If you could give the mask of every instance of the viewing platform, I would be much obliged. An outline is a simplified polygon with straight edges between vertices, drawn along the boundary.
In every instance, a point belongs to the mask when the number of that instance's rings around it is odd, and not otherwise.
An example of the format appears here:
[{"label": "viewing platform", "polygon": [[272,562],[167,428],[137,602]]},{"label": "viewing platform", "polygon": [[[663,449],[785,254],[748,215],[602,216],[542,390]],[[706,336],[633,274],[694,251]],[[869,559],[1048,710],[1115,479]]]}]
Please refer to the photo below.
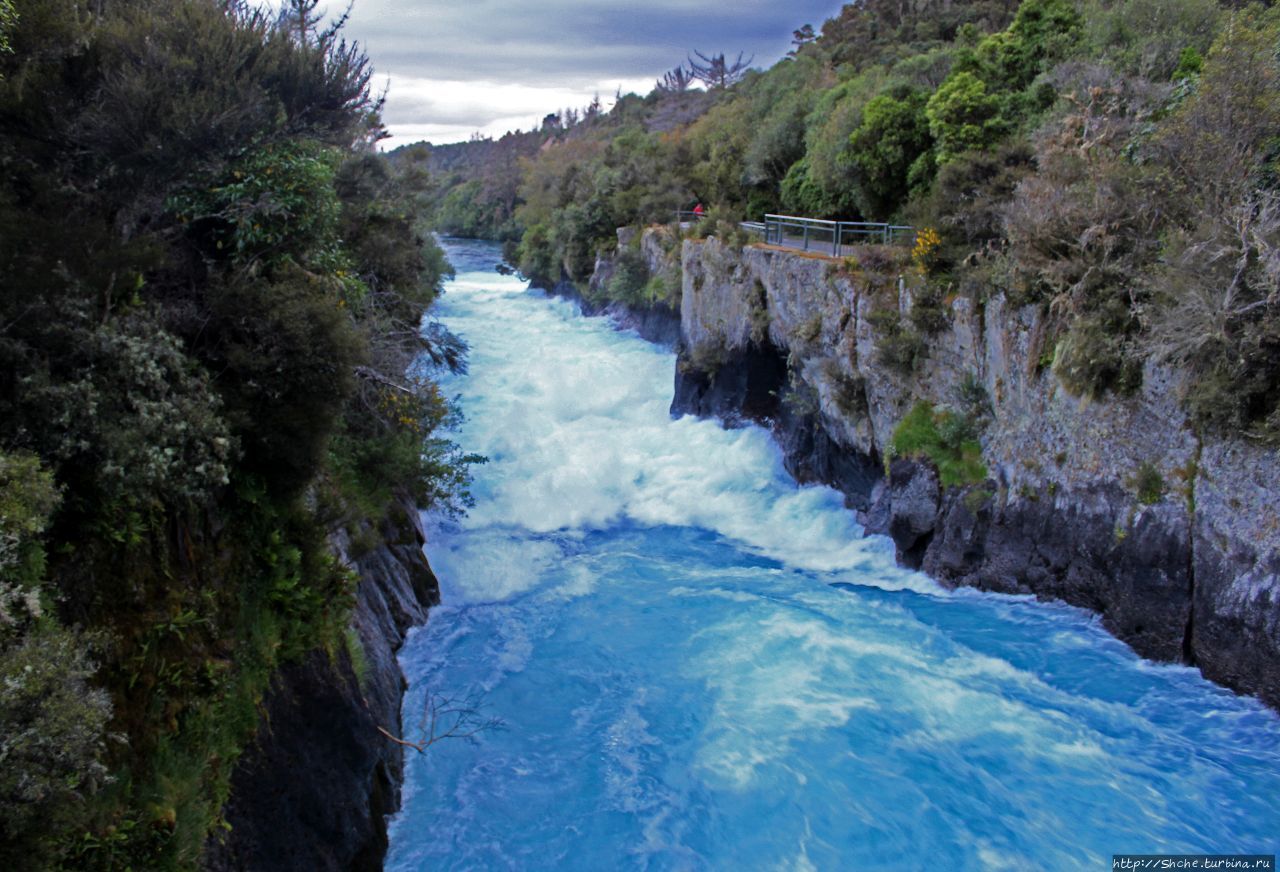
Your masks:
[{"label": "viewing platform", "polygon": [[763,234],[765,243],[823,254],[838,258],[851,255],[857,247],[869,245],[914,245],[916,232],[912,226],[862,222],[841,222],[770,214],[765,216],[765,222],[743,222],[743,229]]},{"label": "viewing platform", "polygon": [[[839,258],[851,255],[857,247],[869,245],[915,245],[916,231],[912,226],[869,222],[844,222],[771,214],[767,214],[763,222],[746,221],[739,224],[744,231],[761,236],[765,243]],[[705,213],[690,211],[679,211],[675,213],[677,224],[686,229],[706,217]]]}]

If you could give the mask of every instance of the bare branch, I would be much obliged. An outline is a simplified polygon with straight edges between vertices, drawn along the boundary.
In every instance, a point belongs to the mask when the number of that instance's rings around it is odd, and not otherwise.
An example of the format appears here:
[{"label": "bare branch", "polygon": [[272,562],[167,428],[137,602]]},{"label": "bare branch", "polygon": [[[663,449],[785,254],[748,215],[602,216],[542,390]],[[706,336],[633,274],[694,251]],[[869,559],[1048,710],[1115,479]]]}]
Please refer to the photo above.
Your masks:
[{"label": "bare branch", "polygon": [[692,85],[695,79],[691,72],[685,69],[682,64],[664,74],[662,78],[655,83],[655,90],[661,93],[681,93],[688,90]]},{"label": "bare branch", "polygon": [[473,742],[477,735],[485,731],[505,728],[505,723],[499,718],[483,716],[481,712],[482,702],[477,694],[470,694],[459,699],[428,694],[424,702],[423,712],[418,725],[419,738],[415,741],[396,737],[382,727],[376,727],[383,736],[401,746],[411,748],[422,754],[431,746],[447,739],[460,739]]},{"label": "bare branch", "polygon": [[710,90],[721,90],[726,89],[742,80],[754,59],[754,55],[744,61],[743,55],[740,51],[735,63],[729,64],[724,53],[709,57],[695,49],[694,53],[703,63],[688,59],[690,73],[694,79],[703,82]]},{"label": "bare branch", "polygon": [[411,388],[407,387],[392,380],[381,373],[366,366],[355,366],[352,371],[363,380],[370,381],[392,390],[412,396],[417,396],[417,392]]}]

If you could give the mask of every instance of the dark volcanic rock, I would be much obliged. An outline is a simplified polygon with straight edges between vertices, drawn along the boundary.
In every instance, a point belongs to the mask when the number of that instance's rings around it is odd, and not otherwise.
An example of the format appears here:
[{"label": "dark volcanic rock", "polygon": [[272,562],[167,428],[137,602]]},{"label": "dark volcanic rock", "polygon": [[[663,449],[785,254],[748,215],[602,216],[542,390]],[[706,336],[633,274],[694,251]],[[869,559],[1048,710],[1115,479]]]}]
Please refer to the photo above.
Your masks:
[{"label": "dark volcanic rock", "polygon": [[[935,533],[920,568],[932,577],[945,581],[972,575],[975,567],[986,565],[989,561],[987,545],[994,505],[994,491],[985,487],[962,492],[952,491],[943,496]],[[1025,593],[1016,577],[1001,578],[993,576],[988,585],[989,589]]]},{"label": "dark volcanic rock", "polygon": [[1280,617],[1280,603],[1275,601],[1273,591],[1264,581],[1268,575],[1280,575],[1280,567],[1258,559],[1251,549],[1241,544],[1230,550],[1216,547],[1203,524],[1196,529],[1194,562],[1195,582],[1194,613],[1187,652],[1208,678],[1231,687],[1247,687],[1274,708],[1280,709]]},{"label": "dark volcanic rock", "polygon": [[345,651],[333,662],[323,651],[314,651],[302,662],[281,669],[263,703],[263,724],[255,742],[238,763],[233,777],[232,798],[223,812],[232,829],[222,843],[209,846],[204,867],[210,870],[380,870],[387,845],[382,817],[393,810],[395,790],[388,760],[376,739],[376,720],[361,696],[359,684]]},{"label": "dark volcanic rock", "polygon": [[887,532],[894,541],[900,562],[914,569],[920,568],[925,552],[933,538],[941,496],[941,491],[937,474],[930,465],[900,458],[894,461],[890,469],[888,495],[890,503]]},{"label": "dark volcanic rock", "polygon": [[800,484],[818,483],[831,486],[845,495],[847,507],[861,512],[871,508],[873,490],[884,475],[878,459],[850,451],[832,439],[816,414],[797,414],[784,402],[773,425],[773,433],[783,451],[785,467]]},{"label": "dark volcanic rock", "polygon": [[679,312],[662,305],[657,305],[650,307],[634,307],[621,303],[615,302],[609,304],[602,313],[611,317],[619,328],[634,331],[648,341],[673,350],[680,342],[680,317]]},{"label": "dark volcanic rock", "polygon": [[1186,516],[1175,508],[1152,506],[1130,519],[1127,496],[1113,488],[1099,487],[1083,493],[1052,496],[1046,493],[1024,497],[1000,506],[988,490],[951,491],[943,503],[921,568],[944,584],[969,585],[996,592],[1033,594],[1045,599],[1057,599],[1100,613],[1105,627],[1144,656],[1164,660],[1182,660],[1184,639],[1191,611],[1190,555]]},{"label": "dark volcanic rock", "polygon": [[772,346],[767,343],[725,352],[725,359],[710,373],[701,371],[682,353],[676,369],[674,398],[671,408],[672,415],[692,414],[702,417],[716,417],[732,427],[746,421],[766,422],[774,420],[779,415],[781,395],[787,382],[787,365],[785,356]]},{"label": "dark volcanic rock", "polygon": [[[424,537],[414,508],[406,504],[383,532],[384,545],[353,561],[361,577],[352,624],[360,639],[366,667],[358,678],[345,649],[333,657],[320,650],[278,671],[262,704],[263,718],[256,738],[237,763],[231,780],[231,797],[223,812],[231,831],[207,845],[203,866],[211,872],[381,870],[387,846],[386,816],[399,809],[399,788],[403,774],[403,748],[382,736],[378,728],[402,736],[400,711],[404,680],[395,656],[409,628],[426,622],[428,608],[439,602],[438,584],[423,553]],[[350,543],[340,535],[334,545],[343,554],[349,553]]]}]

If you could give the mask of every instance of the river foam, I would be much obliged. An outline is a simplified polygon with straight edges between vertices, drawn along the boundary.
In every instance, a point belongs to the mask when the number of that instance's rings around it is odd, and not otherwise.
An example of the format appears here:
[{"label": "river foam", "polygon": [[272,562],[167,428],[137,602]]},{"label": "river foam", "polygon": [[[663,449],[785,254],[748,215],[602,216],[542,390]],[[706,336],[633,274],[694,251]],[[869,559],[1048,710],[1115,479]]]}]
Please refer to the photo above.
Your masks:
[{"label": "river foam", "polygon": [[835,492],[792,484],[767,433],[755,427],[726,431],[712,422],[669,419],[673,356],[494,272],[492,246],[451,245],[458,272],[439,313],[472,346],[471,373],[455,382],[468,418],[459,439],[492,461],[477,470],[477,508],[460,525],[436,525],[429,548],[446,600],[401,653],[411,687],[404,706],[409,733],[427,698],[476,696],[506,728],[482,732],[473,743],[445,740],[409,760],[404,809],[393,823],[389,869],[596,869],[1103,868],[1112,853],[1273,852],[1280,843],[1280,718],[1209,683],[1187,668],[1146,663],[1075,608],[967,591],[944,593],[929,579],[896,567],[887,542],[864,538]]},{"label": "river foam", "polygon": [[[672,354],[614,329],[603,319],[583,319],[574,303],[547,298],[514,277],[465,272],[453,283],[445,310],[450,327],[472,343],[472,368],[465,384],[468,423],[459,435],[464,444],[494,461],[477,482],[478,504],[467,524],[469,530],[516,528],[536,534],[571,536],[628,522],[712,530],[758,553],[796,567],[843,575],[855,583],[939,591],[926,577],[897,569],[888,541],[865,538],[837,492],[821,487],[797,487],[783,468],[781,455],[766,431],[754,426],[726,431],[713,421],[668,417],[675,362]],[[473,589],[483,599],[504,593],[488,573]],[[467,541],[462,547],[495,548],[499,543]],[[523,582],[514,577],[506,593],[518,592]],[[459,594],[471,596],[469,579]]]}]

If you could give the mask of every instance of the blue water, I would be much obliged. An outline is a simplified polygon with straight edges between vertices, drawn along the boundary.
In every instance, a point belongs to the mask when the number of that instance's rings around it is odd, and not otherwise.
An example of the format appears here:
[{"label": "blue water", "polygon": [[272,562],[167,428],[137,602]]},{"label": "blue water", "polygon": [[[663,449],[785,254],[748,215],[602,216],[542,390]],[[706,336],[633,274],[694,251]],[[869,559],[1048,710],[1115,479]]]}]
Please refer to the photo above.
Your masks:
[{"label": "blue water", "polygon": [[1104,869],[1113,853],[1275,853],[1280,845],[1280,717],[1202,680],[1192,669],[1143,662],[1078,609],[968,591],[946,593],[925,577],[896,568],[888,542],[865,538],[832,491],[794,486],[766,432],[668,416],[674,356],[495,272],[496,248],[451,242],[450,255],[459,272],[438,309],[442,320],[471,344],[471,372],[450,384],[468,414],[460,440],[492,461],[477,470],[478,505],[460,525],[436,524],[428,551],[442,582],[444,603],[401,652],[409,682],[404,721],[411,738],[427,692],[439,699],[475,696],[506,728],[439,743],[409,758],[403,810],[393,821],[388,869]]}]

